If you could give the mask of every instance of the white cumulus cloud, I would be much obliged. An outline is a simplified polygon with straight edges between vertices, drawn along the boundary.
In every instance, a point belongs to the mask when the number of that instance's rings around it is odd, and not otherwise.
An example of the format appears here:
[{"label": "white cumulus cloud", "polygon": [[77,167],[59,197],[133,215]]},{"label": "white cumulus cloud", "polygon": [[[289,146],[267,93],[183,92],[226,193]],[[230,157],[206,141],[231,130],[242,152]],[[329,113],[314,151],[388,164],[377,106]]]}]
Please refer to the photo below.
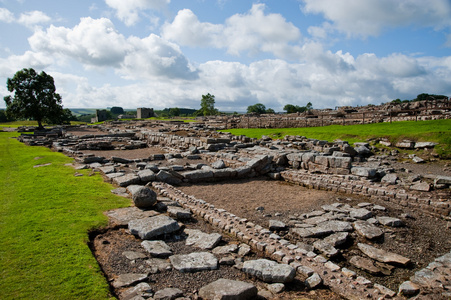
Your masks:
[{"label": "white cumulus cloud", "polygon": [[134,25],[138,22],[143,11],[148,10],[160,10],[166,7],[170,2],[170,0],[129,0],[125,1],[121,0],[105,0],[106,4],[112,8],[116,10],[116,14],[118,18],[122,21],[128,26]]},{"label": "white cumulus cloud", "polygon": [[302,8],[305,13],[322,14],[326,19],[330,21],[337,30],[345,33],[349,36],[356,36],[360,37],[377,36],[386,28],[402,27],[411,25],[418,26],[424,26],[437,28],[450,27],[451,23],[450,17],[451,13],[451,2],[448,0],[431,0],[429,1],[417,0],[313,0],[301,0],[305,3]]},{"label": "white cumulus cloud", "polygon": [[15,19],[14,14],[7,9],[5,8],[0,8],[0,21],[7,23],[11,23],[16,20]]},{"label": "white cumulus cloud", "polygon": [[17,21],[21,24],[27,27],[32,28],[39,24],[43,24],[51,22],[51,18],[41,11],[30,11],[32,12],[28,12],[22,13]]},{"label": "white cumulus cloud", "polygon": [[211,47],[227,49],[228,53],[239,56],[242,53],[247,53],[251,55],[256,55],[262,52],[271,53],[278,57],[291,59],[296,56],[299,50],[297,45],[301,36],[299,29],[279,14],[265,14],[266,5],[262,4],[254,4],[248,13],[244,14],[235,14],[226,20],[225,24],[214,24],[206,22],[200,22],[197,17],[190,9],[180,10],[172,23],[166,23],[162,28],[162,36],[175,42],[181,45],[195,47]]}]

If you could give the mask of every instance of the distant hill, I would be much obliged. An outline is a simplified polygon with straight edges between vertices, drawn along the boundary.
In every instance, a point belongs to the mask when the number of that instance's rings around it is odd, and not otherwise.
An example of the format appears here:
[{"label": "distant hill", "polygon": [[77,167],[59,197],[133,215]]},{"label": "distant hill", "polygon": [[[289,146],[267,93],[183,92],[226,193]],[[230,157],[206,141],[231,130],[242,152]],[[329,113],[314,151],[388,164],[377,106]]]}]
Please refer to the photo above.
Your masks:
[{"label": "distant hill", "polygon": [[[107,109],[105,108],[69,108],[73,115],[78,116],[76,117],[83,115],[88,115],[95,114],[97,109]],[[124,111],[136,111],[136,109],[124,109]]]}]

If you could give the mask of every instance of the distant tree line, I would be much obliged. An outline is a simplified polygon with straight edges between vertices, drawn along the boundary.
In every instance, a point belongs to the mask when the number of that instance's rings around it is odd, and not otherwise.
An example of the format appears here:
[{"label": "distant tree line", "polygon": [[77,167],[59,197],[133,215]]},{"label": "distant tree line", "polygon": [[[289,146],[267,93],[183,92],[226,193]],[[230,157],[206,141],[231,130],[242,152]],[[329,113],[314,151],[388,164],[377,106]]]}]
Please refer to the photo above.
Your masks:
[{"label": "distant tree line", "polygon": [[422,93],[418,95],[417,96],[415,99],[409,100],[404,100],[398,99],[400,98],[391,101],[390,103],[395,104],[407,103],[412,102],[422,101],[426,100],[441,99],[447,98],[447,96],[443,95],[430,94],[426,93]]}]

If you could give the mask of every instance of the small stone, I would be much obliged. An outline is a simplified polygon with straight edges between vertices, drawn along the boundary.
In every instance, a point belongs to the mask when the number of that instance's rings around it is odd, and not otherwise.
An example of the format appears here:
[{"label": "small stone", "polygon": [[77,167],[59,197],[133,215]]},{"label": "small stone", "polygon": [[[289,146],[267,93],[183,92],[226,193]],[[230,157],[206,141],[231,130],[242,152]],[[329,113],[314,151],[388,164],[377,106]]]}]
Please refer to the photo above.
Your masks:
[{"label": "small stone", "polygon": [[286,224],[284,222],[277,220],[269,220],[269,230],[274,231],[281,231],[286,230]]},{"label": "small stone", "polygon": [[169,246],[163,241],[143,241],[141,244],[146,251],[150,253],[153,257],[167,257],[173,254],[172,253],[170,246]]},{"label": "small stone", "polygon": [[384,233],[382,230],[366,221],[357,221],[353,223],[354,227],[358,234],[368,239],[376,239],[382,237]]},{"label": "small stone", "polygon": [[418,286],[410,281],[404,281],[399,287],[399,291],[397,292],[401,295],[406,296],[411,296],[416,295],[419,291],[420,290]]},{"label": "small stone", "polygon": [[121,254],[124,255],[127,259],[132,260],[141,259],[146,258],[146,255],[140,252],[132,251],[125,251]]},{"label": "small stone", "polygon": [[285,285],[281,283],[274,283],[272,284],[268,284],[267,287],[269,291],[273,294],[278,294],[285,290]]},{"label": "small stone", "polygon": [[322,284],[322,280],[319,274],[315,273],[309,277],[305,280],[305,286],[309,289],[314,289],[318,287]]},{"label": "small stone", "polygon": [[117,277],[113,282],[112,285],[116,288],[126,287],[144,280],[148,278],[147,274],[141,274],[129,273],[127,274],[122,274]]},{"label": "small stone", "polygon": [[179,290],[181,289],[173,288],[167,288],[157,291],[153,297],[153,299],[158,300],[172,300],[183,296],[183,291]]},{"label": "small stone", "polygon": [[382,217],[377,217],[377,219],[381,224],[385,226],[396,227],[401,227],[405,225],[403,221],[397,218],[388,217],[380,216]]},{"label": "small stone", "polygon": [[192,253],[185,255],[174,255],[169,258],[173,267],[181,272],[193,272],[205,270],[216,270],[218,267],[218,261],[214,255],[210,253],[206,252],[201,252],[199,253]]},{"label": "small stone", "polygon": [[199,291],[199,296],[203,299],[211,299],[220,300],[235,299],[239,300],[243,299],[252,299],[256,297],[258,292],[257,288],[253,284],[245,282],[233,280],[225,279],[219,279],[203,287]]}]

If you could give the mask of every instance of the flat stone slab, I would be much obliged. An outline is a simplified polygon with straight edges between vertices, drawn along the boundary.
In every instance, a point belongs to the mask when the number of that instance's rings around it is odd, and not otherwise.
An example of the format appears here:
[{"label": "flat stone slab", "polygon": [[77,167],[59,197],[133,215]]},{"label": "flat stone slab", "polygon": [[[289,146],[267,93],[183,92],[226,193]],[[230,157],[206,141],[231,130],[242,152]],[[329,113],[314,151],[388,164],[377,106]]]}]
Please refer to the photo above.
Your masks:
[{"label": "flat stone slab", "polygon": [[278,264],[277,262],[265,259],[259,259],[257,260],[251,260],[244,262],[243,266],[242,271],[248,274],[256,277],[266,282],[277,283],[284,283],[291,282],[294,278],[296,272],[294,268],[288,265],[282,264]]},{"label": "flat stone slab", "polygon": [[353,231],[353,227],[352,227],[351,223],[344,221],[338,221],[332,220],[334,221],[329,221],[321,223],[318,224],[318,226],[326,231],[339,232],[349,232]]},{"label": "flat stone slab", "polygon": [[410,259],[394,253],[384,251],[384,250],[365,244],[361,243],[356,244],[360,250],[367,256],[380,262],[391,264],[396,264],[405,266],[406,265],[410,263]]},{"label": "flat stone slab", "polygon": [[112,283],[113,287],[117,288],[126,287],[145,280],[148,276],[147,274],[141,274],[129,273],[127,274],[122,274],[117,277]]},{"label": "flat stone slab", "polygon": [[368,239],[376,239],[382,237],[384,233],[381,229],[365,221],[357,221],[353,223],[355,229],[358,234]]},{"label": "flat stone slab", "polygon": [[317,238],[329,235],[333,233],[331,229],[319,227],[312,227],[310,228],[295,228],[291,229],[292,232],[297,235],[304,238],[308,238],[313,237]]},{"label": "flat stone slab", "polygon": [[217,254],[219,255],[224,254],[236,253],[238,250],[238,245],[236,244],[230,244],[228,245],[214,248],[212,251],[212,253]]},{"label": "flat stone slab", "polygon": [[186,241],[186,245],[191,246],[192,246],[203,249],[210,249],[214,248],[221,240],[223,236],[218,233],[213,233],[211,234],[205,233],[199,230],[191,229],[184,229],[185,233],[189,235]]},{"label": "flat stone slab", "polygon": [[315,248],[316,249],[321,252],[328,257],[333,257],[339,254],[338,250],[333,246],[326,241],[322,240],[318,240],[314,242],[313,245]]},{"label": "flat stone slab", "polygon": [[380,216],[382,217],[377,217],[377,219],[382,225],[386,226],[397,227],[401,227],[405,225],[403,221],[397,218]]},{"label": "flat stone slab", "polygon": [[350,235],[348,232],[339,232],[334,234],[333,234],[323,239],[323,241],[335,247],[345,244],[348,240]]},{"label": "flat stone slab", "polygon": [[372,260],[370,259],[358,256],[354,256],[350,259],[349,263],[360,269],[361,269],[371,274],[375,275],[379,275],[381,274],[381,270],[375,266]]},{"label": "flat stone slab", "polygon": [[192,216],[192,214],[190,210],[175,206],[168,206],[167,211],[171,217],[172,217],[178,220],[189,220]]},{"label": "flat stone slab", "polygon": [[157,216],[148,218],[133,220],[128,223],[129,228],[131,233],[138,236],[142,239],[150,239],[158,236],[164,234],[171,233],[180,229],[178,222],[171,218],[163,215],[159,215]]},{"label": "flat stone slab", "polygon": [[203,287],[199,291],[199,296],[203,299],[227,300],[231,299],[236,300],[242,300],[253,299],[257,296],[258,290],[253,284],[245,282],[233,280],[223,279],[219,279]]},{"label": "flat stone slab", "polygon": [[168,245],[163,241],[149,241],[145,240],[141,244],[146,251],[154,257],[167,257],[173,254],[170,246]]},{"label": "flat stone slab", "polygon": [[350,217],[353,218],[357,219],[364,220],[371,218],[373,214],[372,213],[372,212],[364,208],[360,208],[358,209],[354,209],[350,211]]},{"label": "flat stone slab", "polygon": [[132,207],[128,207],[111,210],[107,211],[106,214],[110,219],[110,223],[111,222],[118,225],[125,226],[132,220],[140,219],[157,216],[159,213],[153,210],[143,210],[133,206]]},{"label": "flat stone slab", "polygon": [[172,265],[171,264],[167,259],[157,258],[151,258],[146,261],[147,264],[153,269],[154,269],[155,274],[158,270],[158,272],[162,272],[167,270],[171,270],[172,269]]},{"label": "flat stone slab", "polygon": [[[140,181],[140,179],[138,175],[132,174],[127,174],[122,176],[116,177],[113,178],[113,182],[117,185],[121,187],[126,187],[130,185],[139,183]],[[110,174],[107,175],[109,175],[116,174],[114,173]]]},{"label": "flat stone slab", "polygon": [[193,272],[207,270],[214,270],[218,268],[218,261],[214,255],[208,252],[199,252],[197,253],[192,253],[185,255],[174,255],[169,258],[173,267],[177,270],[181,272]]},{"label": "flat stone slab", "polygon": [[166,288],[156,292],[153,298],[153,299],[157,300],[161,300],[176,299],[180,297],[183,297],[183,291],[179,289],[175,288]]},{"label": "flat stone slab", "polygon": [[274,231],[281,231],[285,230],[287,226],[286,225],[284,222],[277,220],[269,220],[269,230]]}]

